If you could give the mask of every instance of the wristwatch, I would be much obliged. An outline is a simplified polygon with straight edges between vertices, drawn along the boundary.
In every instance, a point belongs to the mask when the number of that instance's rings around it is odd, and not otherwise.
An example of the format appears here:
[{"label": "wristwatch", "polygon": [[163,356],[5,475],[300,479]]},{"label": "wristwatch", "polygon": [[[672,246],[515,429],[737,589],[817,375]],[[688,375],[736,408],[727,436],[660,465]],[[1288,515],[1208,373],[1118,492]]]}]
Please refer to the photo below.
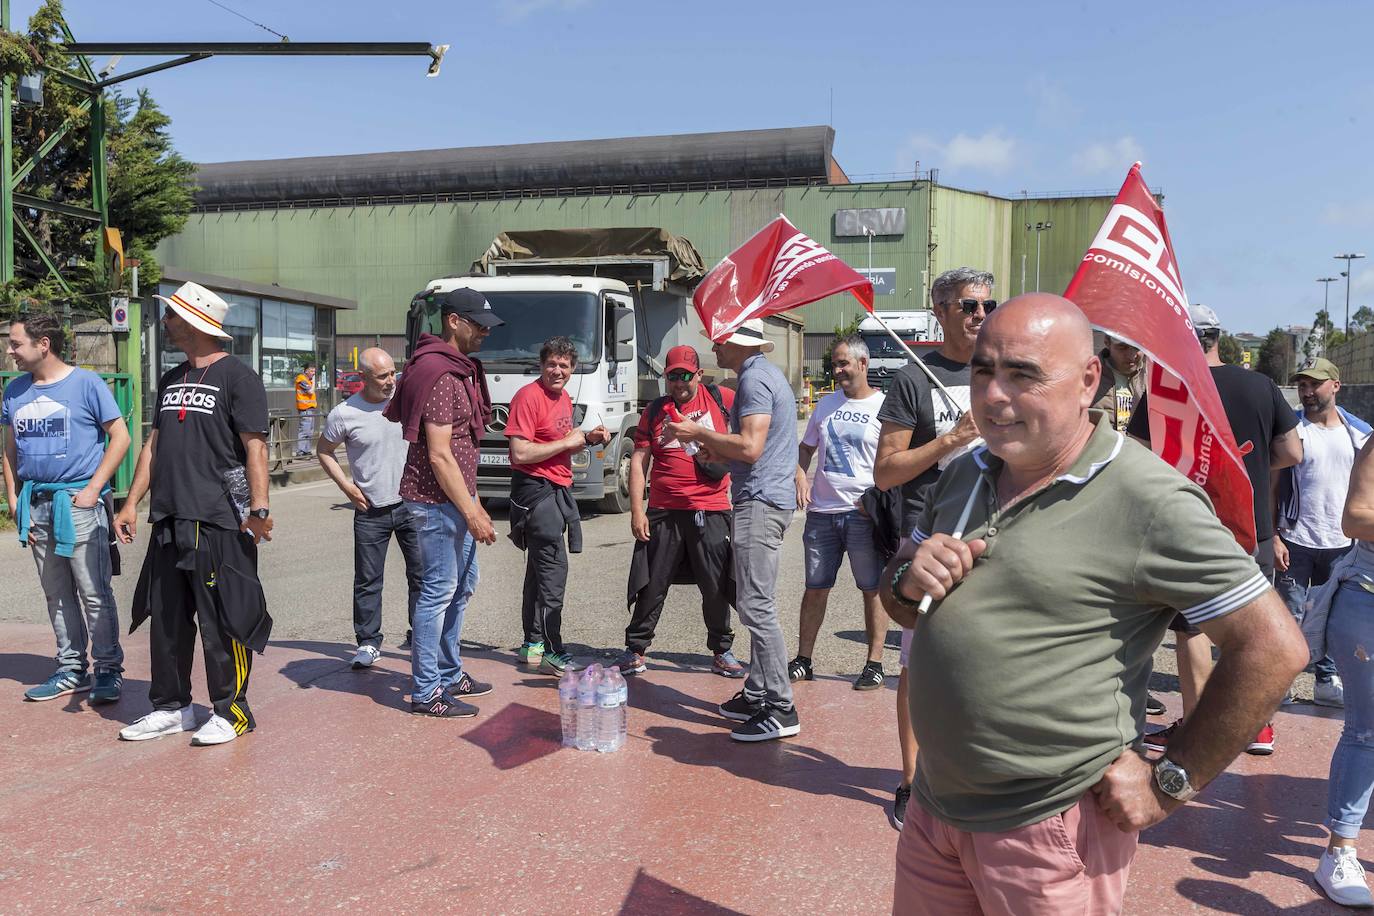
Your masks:
[{"label": "wristwatch", "polygon": [[269,517],[270,511],[266,506],[262,508],[254,509],[250,510],[248,514],[261,520],[265,520]]},{"label": "wristwatch", "polygon": [[1154,767],[1155,780],[1161,791],[1183,803],[1196,796],[1198,790],[1191,785],[1188,774],[1184,768],[1166,757],[1160,760]]}]

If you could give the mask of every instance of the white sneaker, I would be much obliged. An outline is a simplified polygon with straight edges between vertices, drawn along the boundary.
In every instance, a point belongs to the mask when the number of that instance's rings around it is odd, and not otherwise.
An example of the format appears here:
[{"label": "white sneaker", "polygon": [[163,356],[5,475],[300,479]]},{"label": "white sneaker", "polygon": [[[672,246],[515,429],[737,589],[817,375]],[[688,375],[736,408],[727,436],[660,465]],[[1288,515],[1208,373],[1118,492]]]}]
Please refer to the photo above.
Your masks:
[{"label": "white sneaker", "polygon": [[1344,906],[1365,908],[1374,907],[1374,897],[1367,886],[1364,869],[1358,859],[1355,847],[1329,849],[1323,853],[1314,874],[1317,883],[1331,900]]},{"label": "white sneaker", "polygon": [[370,667],[380,658],[380,652],[378,648],[368,644],[360,645],[352,661],[351,667],[356,670]]},{"label": "white sneaker", "polygon": [[229,742],[239,736],[227,720],[217,715],[213,715],[193,736],[191,743],[196,746],[208,746],[221,744]]},{"label": "white sneaker", "polygon": [[1323,706],[1339,708],[1344,707],[1343,692],[1343,683],[1339,676],[1335,676],[1330,682],[1316,682],[1314,686],[1314,704]]},{"label": "white sneaker", "polygon": [[128,741],[136,741],[152,739],[193,729],[196,725],[195,713],[191,705],[177,710],[155,710],[120,731],[119,738]]}]

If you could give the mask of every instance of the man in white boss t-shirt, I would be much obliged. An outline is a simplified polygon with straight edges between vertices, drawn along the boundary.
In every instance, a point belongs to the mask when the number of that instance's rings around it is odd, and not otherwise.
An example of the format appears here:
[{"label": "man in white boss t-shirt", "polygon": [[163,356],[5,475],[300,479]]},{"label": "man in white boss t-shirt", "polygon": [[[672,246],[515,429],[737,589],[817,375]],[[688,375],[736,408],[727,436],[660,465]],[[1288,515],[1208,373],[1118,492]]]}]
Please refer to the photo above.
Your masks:
[{"label": "man in white boss t-shirt", "polygon": [[[420,588],[419,529],[400,496],[400,483],[408,448],[400,425],[382,416],[396,388],[396,369],[391,356],[385,350],[370,348],[358,356],[364,384],[362,389],[330,411],[316,449],[322,467],[354,505],[354,626],[358,649],[351,664],[354,669],[368,668],[380,657],[383,579],[389,545],[393,535],[400,546],[405,563],[408,588],[408,621],[412,621]],[[352,479],[346,475],[333,455],[339,444],[344,444]],[[400,647],[408,647],[411,636],[409,628]]]},{"label": "man in white boss t-shirt", "polygon": [[[811,417],[798,450],[797,487],[798,505],[808,510],[803,534],[806,586],[801,606],[798,654],[788,666],[791,681],[813,680],[812,652],[843,557],[848,554],[851,572],[862,594],[868,649],[867,662],[853,685],[856,690],[872,690],[883,684],[882,654],[887,630],[887,619],[877,596],[884,562],[875,545],[873,523],[859,506],[862,494],[873,485],[873,471],[881,425],[878,414],[885,395],[869,386],[867,379],[869,352],[861,337],[855,335],[836,342],[832,351],[832,371],[839,389],[824,397]],[[814,456],[820,460],[813,486],[808,485],[807,474]]]},{"label": "man in white boss t-shirt", "polygon": [[[1341,386],[1338,367],[1326,359],[1310,360],[1291,380],[1297,386],[1302,405],[1298,427],[1304,458],[1298,465],[1274,473],[1279,492],[1276,498],[1278,535],[1274,540],[1276,587],[1300,622],[1309,590],[1326,583],[1334,563],[1347,553],[1354,542],[1342,532],[1342,518],[1354,457],[1370,435],[1370,425],[1336,406],[1336,395]],[[1343,686],[1330,657],[1315,662],[1314,703],[1337,707],[1343,706]]]}]

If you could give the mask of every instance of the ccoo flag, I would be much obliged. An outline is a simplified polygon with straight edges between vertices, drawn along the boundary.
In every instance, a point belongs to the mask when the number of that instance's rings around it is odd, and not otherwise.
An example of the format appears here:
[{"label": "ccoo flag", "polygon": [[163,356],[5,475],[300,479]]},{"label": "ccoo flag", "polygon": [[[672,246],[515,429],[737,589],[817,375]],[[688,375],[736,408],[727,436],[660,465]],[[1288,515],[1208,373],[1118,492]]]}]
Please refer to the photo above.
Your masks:
[{"label": "ccoo flag", "polygon": [[1238,447],[1188,314],[1188,305],[1162,209],[1148,190],[1137,162],[1132,166],[1111,209],[1065,292],[1100,331],[1144,350],[1151,362],[1147,391],[1152,450],[1207,492],[1219,517],[1244,549],[1253,552],[1256,546],[1253,492],[1241,458],[1254,444]]},{"label": "ccoo flag", "polygon": [[720,341],[745,321],[790,310],[847,290],[851,291],[869,312],[873,310],[874,294],[871,282],[790,223],[785,216],[780,215],[710,270],[695,291],[693,301],[707,335],[714,341]]}]

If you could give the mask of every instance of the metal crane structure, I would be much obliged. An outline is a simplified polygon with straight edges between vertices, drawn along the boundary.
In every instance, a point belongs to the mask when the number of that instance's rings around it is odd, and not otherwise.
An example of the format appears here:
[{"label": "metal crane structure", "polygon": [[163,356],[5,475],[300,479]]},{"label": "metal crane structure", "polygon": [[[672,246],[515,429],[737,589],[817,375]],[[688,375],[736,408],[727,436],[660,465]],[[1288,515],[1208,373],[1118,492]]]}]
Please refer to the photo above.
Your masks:
[{"label": "metal crane structure", "polygon": [[[429,59],[427,76],[436,76],[448,45],[432,45],[426,42],[147,42],[77,42],[64,20],[60,25],[65,42],[60,47],[77,61],[77,73],[54,67],[43,67],[44,75],[85,93],[77,114],[89,112],[91,195],[90,207],[49,200],[19,190],[27,176],[78,124],[70,117],[42,143],[31,158],[16,165],[13,160],[13,129],[14,79],[5,76],[0,87],[0,189],[0,285],[15,279],[15,244],[21,236],[67,294],[74,294],[59,265],[54,263],[15,212],[16,208],[29,211],[45,211],[98,224],[102,241],[110,237],[106,175],[106,136],[104,92],[110,86],[215,56],[421,56]],[[100,53],[130,57],[169,57],[173,58],[118,76],[95,72],[89,57]],[[10,31],[10,0],[0,0],[0,30]],[[121,284],[116,263],[115,285]]]}]

